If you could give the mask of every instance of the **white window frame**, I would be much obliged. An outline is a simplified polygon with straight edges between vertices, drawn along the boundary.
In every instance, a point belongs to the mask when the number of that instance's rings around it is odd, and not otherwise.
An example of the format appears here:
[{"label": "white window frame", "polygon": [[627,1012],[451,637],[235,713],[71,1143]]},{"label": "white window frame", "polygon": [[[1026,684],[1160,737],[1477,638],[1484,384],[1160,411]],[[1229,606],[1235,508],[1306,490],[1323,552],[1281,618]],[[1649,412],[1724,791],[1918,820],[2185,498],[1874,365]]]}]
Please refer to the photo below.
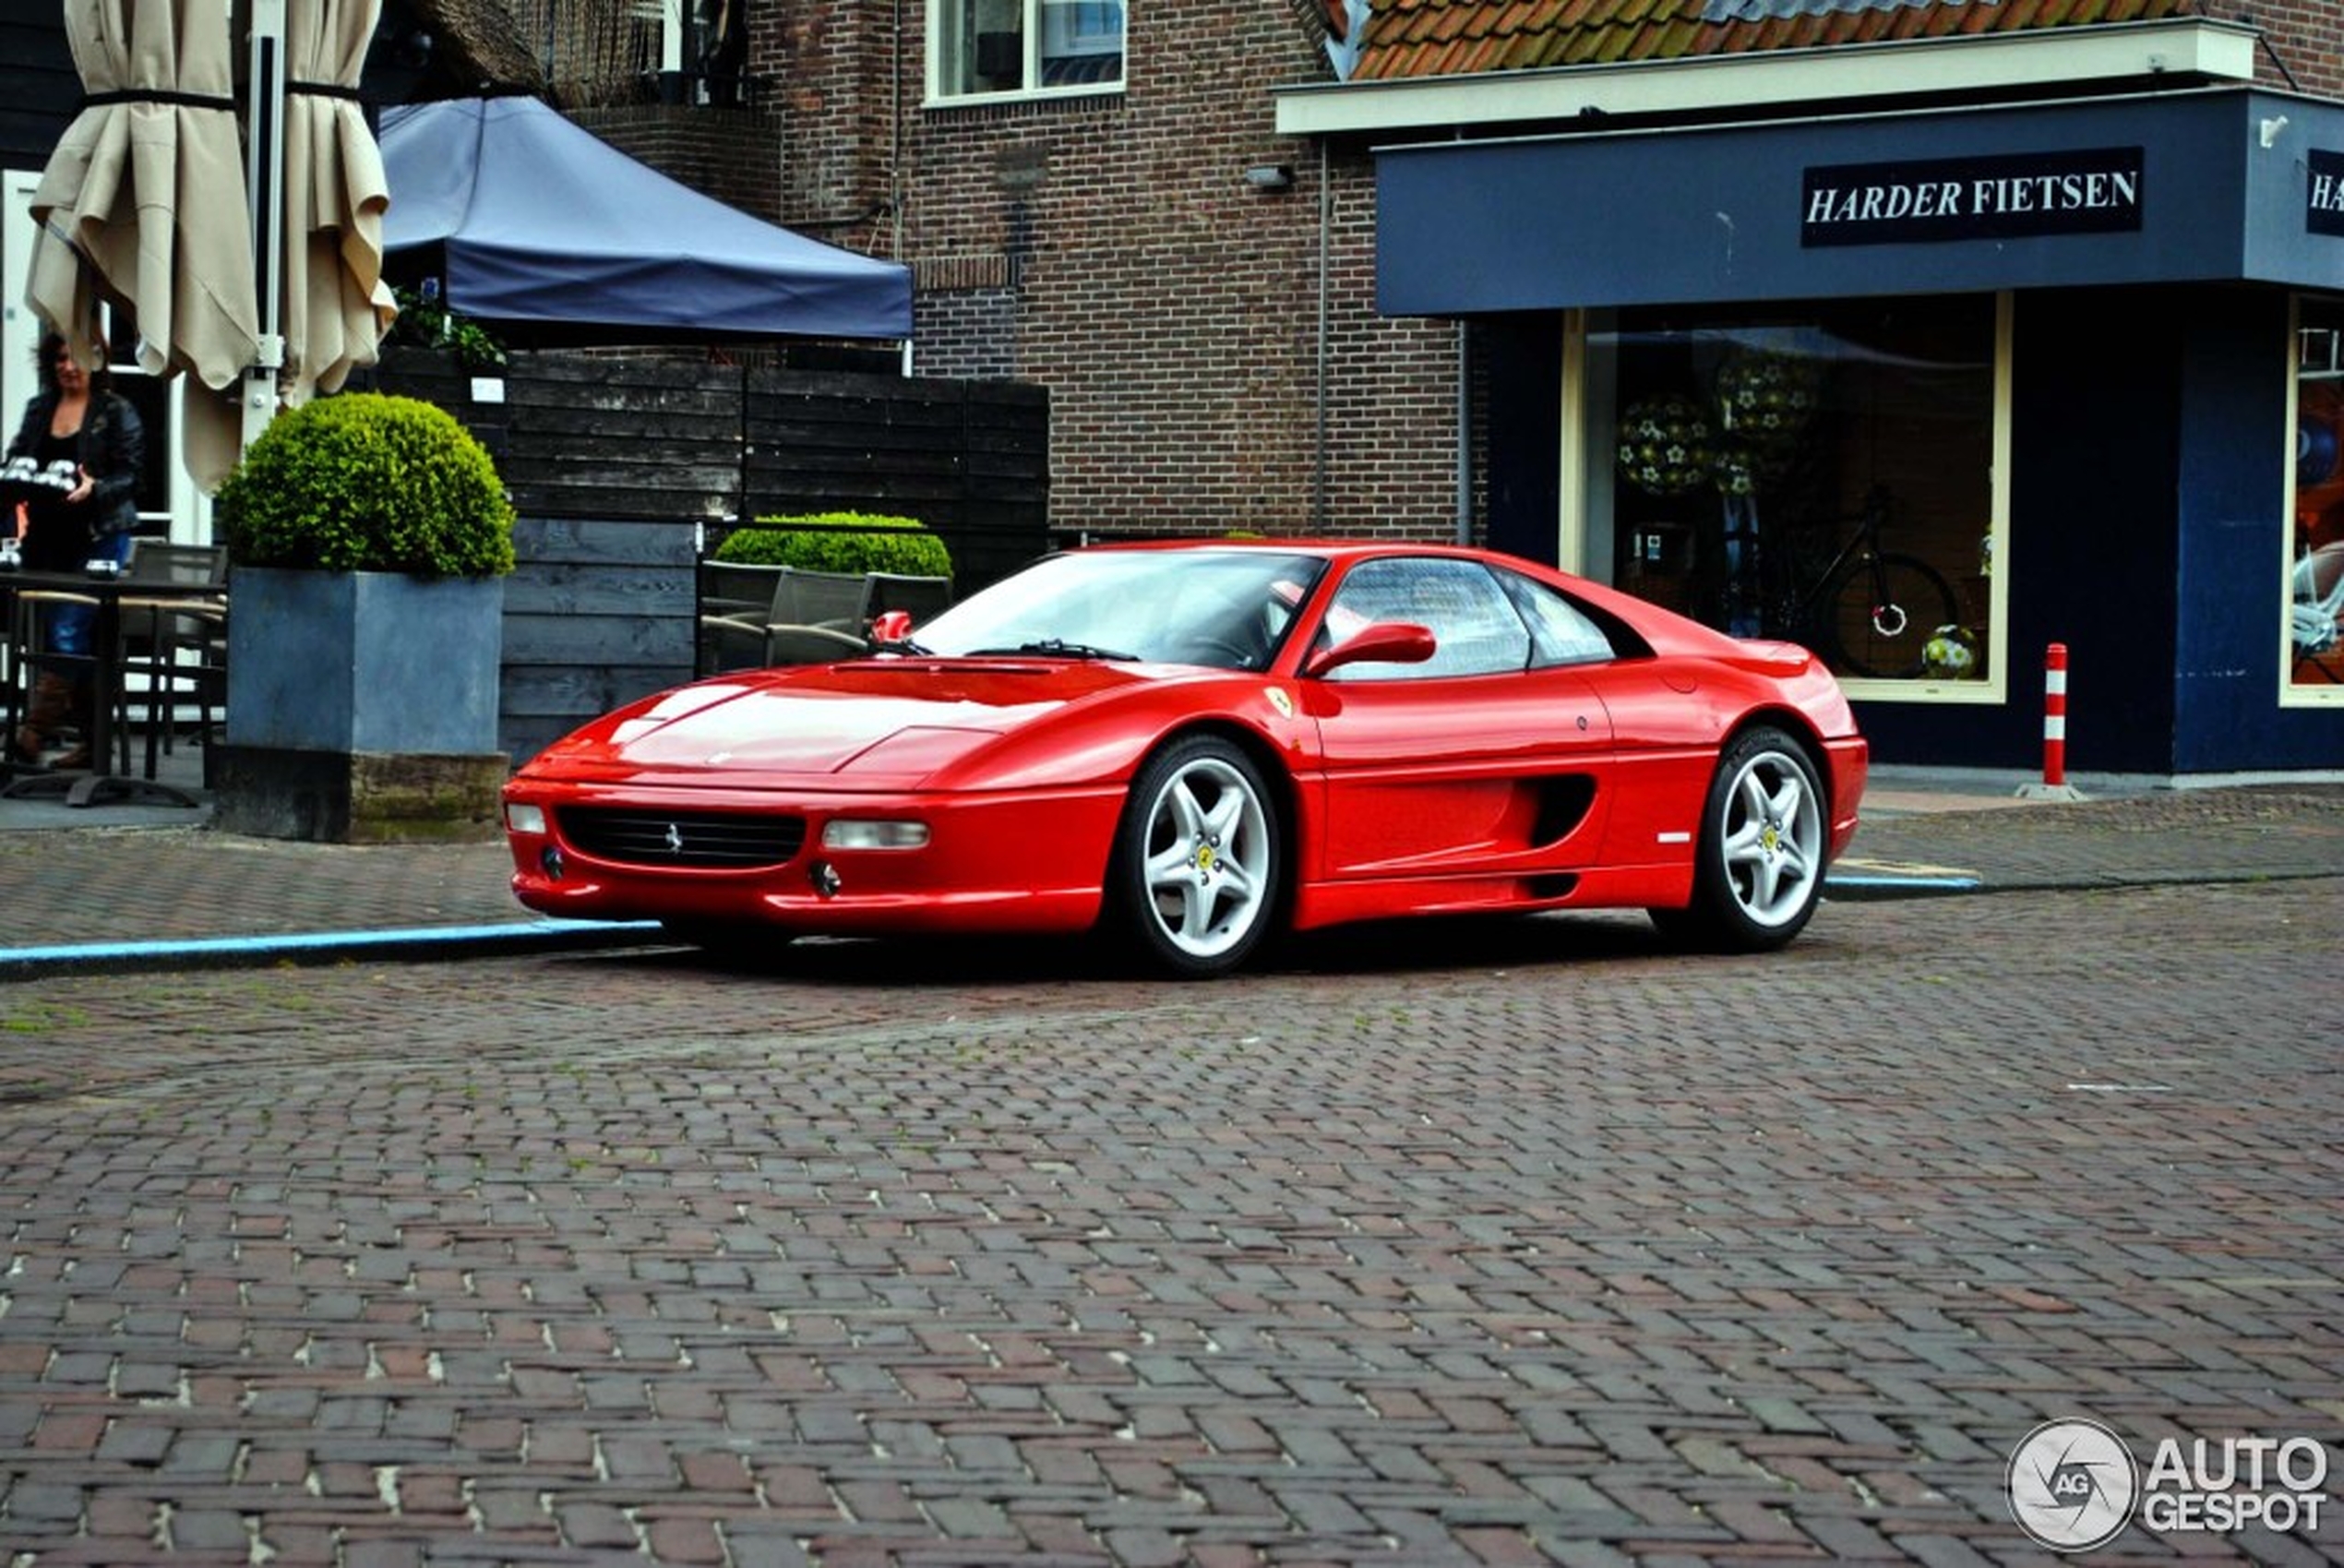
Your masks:
[{"label": "white window frame", "polygon": [[[927,13],[926,43],[926,107],[936,108],[1029,100],[1122,94],[1130,71],[1130,7],[1120,0],[1104,0],[1122,9],[1124,25],[1118,39],[1124,67],[1112,81],[1082,82],[1056,87],[1041,85],[1046,13],[1055,8],[1102,0],[930,0]],[[948,80],[946,40],[948,12],[971,4],[995,6],[1018,13],[1023,53],[1020,88],[970,91],[952,90]]]}]

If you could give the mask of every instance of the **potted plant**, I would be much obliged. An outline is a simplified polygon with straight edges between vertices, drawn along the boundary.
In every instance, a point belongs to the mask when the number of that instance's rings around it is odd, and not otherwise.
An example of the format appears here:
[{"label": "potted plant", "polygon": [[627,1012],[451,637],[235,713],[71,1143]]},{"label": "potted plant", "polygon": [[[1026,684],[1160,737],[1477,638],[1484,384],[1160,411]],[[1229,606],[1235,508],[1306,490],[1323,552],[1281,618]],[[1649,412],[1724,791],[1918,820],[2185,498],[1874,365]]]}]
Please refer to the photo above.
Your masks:
[{"label": "potted plant", "polygon": [[724,562],[773,566],[785,565],[807,570],[856,573],[874,572],[951,578],[953,567],[946,545],[917,520],[906,517],[842,511],[797,516],[763,517],[727,534],[712,557]]},{"label": "potted plant", "polygon": [[496,736],[504,576],[514,569],[513,512],[487,451],[446,412],[414,399],[358,391],[316,401],[272,421],[215,497],[214,522],[229,551],[231,606],[226,742],[218,763],[215,826],[261,836],[344,842],[491,838],[497,831],[498,793],[509,766]]}]

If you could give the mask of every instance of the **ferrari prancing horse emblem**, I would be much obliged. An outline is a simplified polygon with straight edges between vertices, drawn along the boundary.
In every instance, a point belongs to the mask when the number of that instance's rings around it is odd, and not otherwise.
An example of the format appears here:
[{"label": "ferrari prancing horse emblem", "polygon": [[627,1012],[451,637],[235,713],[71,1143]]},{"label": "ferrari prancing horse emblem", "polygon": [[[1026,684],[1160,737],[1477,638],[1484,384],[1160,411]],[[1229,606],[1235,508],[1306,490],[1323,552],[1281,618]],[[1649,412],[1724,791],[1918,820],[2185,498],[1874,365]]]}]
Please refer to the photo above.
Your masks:
[{"label": "ferrari prancing horse emblem", "polygon": [[1293,717],[1294,706],[1291,697],[1283,688],[1274,687],[1267,688],[1266,695],[1271,705],[1277,710],[1281,717],[1289,719]]}]

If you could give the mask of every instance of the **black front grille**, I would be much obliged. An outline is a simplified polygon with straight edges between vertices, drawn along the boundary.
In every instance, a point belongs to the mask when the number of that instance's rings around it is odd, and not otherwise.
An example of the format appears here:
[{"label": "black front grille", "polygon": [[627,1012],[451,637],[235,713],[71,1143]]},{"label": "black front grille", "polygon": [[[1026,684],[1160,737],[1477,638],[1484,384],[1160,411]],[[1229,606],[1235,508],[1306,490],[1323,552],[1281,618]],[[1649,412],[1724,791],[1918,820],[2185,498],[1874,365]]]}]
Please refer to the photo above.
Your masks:
[{"label": "black front grille", "polygon": [[700,868],[744,868],[784,864],[797,854],[805,839],[805,820],[795,815],[700,812],[658,812],[635,808],[576,807],[557,808],[556,816],[563,833],[579,853],[622,864]]}]

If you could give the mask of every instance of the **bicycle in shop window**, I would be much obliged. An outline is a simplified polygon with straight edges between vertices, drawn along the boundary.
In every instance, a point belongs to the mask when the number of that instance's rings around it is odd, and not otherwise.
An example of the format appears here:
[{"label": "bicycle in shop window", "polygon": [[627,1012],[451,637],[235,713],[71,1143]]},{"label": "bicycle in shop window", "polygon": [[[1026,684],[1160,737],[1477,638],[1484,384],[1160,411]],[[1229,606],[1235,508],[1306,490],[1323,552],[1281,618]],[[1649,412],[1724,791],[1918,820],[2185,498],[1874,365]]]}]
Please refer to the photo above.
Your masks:
[{"label": "bicycle in shop window", "polygon": [[[1889,492],[1876,486],[1858,514],[1789,525],[1736,526],[1730,516],[1702,603],[1715,617],[1713,623],[1738,636],[1776,638],[1807,645],[1845,676],[1876,678],[1910,678],[1928,673],[1925,650],[1940,628],[1960,623],[1955,591],[1941,573],[1919,557],[1883,547],[1891,509]],[[1825,557],[1820,546],[1800,547],[1819,534],[1837,546]]]}]

